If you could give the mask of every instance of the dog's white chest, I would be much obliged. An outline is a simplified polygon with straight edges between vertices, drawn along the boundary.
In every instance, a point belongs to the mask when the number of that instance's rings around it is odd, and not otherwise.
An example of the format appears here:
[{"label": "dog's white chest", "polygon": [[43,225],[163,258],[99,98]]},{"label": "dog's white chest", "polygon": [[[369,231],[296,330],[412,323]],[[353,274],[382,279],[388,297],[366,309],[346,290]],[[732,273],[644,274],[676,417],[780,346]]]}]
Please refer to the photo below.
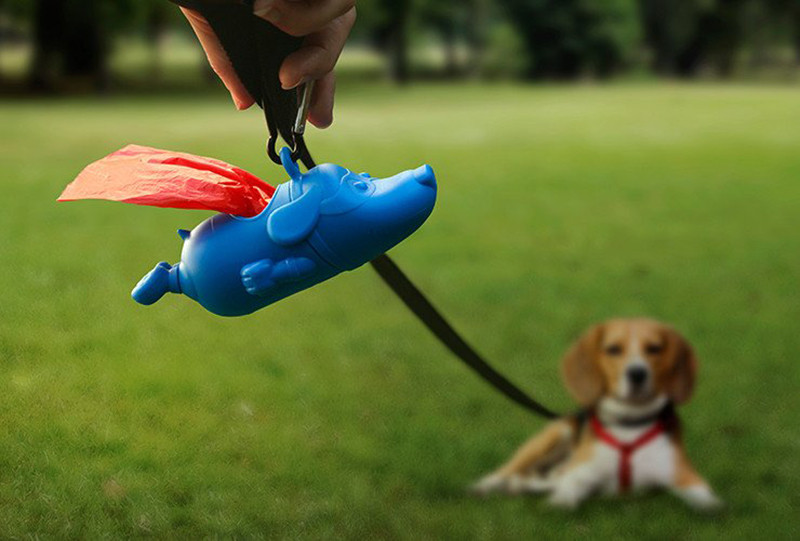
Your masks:
[{"label": "dog's white chest", "polygon": [[[631,489],[644,488],[669,485],[673,482],[675,474],[675,449],[673,444],[666,434],[662,433],[640,447],[632,451],[628,458],[630,464],[631,482]],[[608,493],[616,493],[620,491],[622,452],[603,441],[596,441],[594,453],[587,466],[598,474],[599,490]],[[636,441],[648,428],[637,428],[611,427],[606,429],[618,442],[625,443]]]}]

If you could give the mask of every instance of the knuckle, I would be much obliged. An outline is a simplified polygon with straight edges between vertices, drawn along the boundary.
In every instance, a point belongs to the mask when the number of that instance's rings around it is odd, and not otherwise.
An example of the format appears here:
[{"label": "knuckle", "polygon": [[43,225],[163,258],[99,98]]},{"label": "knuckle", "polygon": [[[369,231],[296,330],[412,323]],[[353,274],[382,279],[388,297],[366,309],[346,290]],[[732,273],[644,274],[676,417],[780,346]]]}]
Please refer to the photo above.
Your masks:
[{"label": "knuckle", "polygon": [[320,55],[320,62],[318,71],[321,77],[332,71],[335,67],[338,57],[334,54],[327,50]]},{"label": "knuckle", "polygon": [[308,68],[311,73],[318,78],[322,78],[328,73],[332,71],[338,59],[338,53],[322,46],[313,46],[308,48],[308,57],[309,59]]}]

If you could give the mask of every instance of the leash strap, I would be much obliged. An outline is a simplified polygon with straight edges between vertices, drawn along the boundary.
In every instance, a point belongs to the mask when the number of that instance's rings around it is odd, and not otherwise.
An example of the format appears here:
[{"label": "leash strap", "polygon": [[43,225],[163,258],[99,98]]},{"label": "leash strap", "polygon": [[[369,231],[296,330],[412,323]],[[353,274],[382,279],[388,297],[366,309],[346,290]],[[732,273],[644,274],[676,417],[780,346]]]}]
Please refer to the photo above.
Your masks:
[{"label": "leash strap", "polygon": [[297,91],[282,89],[277,75],[284,59],[302,45],[302,38],[293,37],[281,31],[265,20],[252,15],[252,1],[237,3],[233,0],[170,0],[178,5],[198,12],[204,17],[216,34],[242,84],[263,110],[269,111],[268,120],[271,134],[276,132],[291,145],[297,105]]},{"label": "leash strap", "polygon": [[405,304],[452,353],[487,382],[517,404],[547,419],[554,419],[558,415],[529,396],[497,371],[468,344],[388,255],[383,254],[370,263],[384,281]]},{"label": "leash strap", "polygon": [[[195,10],[204,16],[216,33],[242,83],[264,111],[270,136],[268,151],[272,160],[278,134],[293,148],[293,156],[311,170],[316,165],[306,146],[301,132],[296,130],[298,110],[301,106],[296,90],[282,90],[278,77],[280,65],[287,56],[299,48],[302,40],[284,33],[266,21],[252,15],[252,0],[243,0],[238,4],[225,3],[206,0],[171,0],[179,5]],[[405,304],[450,351],[487,382],[511,400],[532,412],[549,419],[556,418],[556,414],[528,395],[497,371],[468,344],[388,255],[383,254],[370,263],[383,280]],[[306,91],[303,103],[307,103],[308,95]],[[244,35],[243,29],[247,29],[248,35]]]}]

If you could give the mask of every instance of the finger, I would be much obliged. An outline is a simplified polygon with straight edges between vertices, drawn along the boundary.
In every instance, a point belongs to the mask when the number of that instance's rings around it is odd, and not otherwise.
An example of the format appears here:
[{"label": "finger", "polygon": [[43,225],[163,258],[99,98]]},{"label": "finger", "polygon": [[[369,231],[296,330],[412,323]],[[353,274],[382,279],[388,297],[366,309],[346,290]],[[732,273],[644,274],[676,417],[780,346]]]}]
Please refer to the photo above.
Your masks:
[{"label": "finger", "polygon": [[239,78],[232,64],[218,38],[208,22],[202,15],[195,11],[185,8],[181,8],[198,38],[212,68],[220,78],[230,93],[238,110],[247,109],[256,102],[249,93]]},{"label": "finger", "polygon": [[332,71],[316,82],[309,110],[309,116],[308,121],[318,128],[324,129],[330,126],[333,122],[333,113],[335,89],[335,76]]},{"label": "finger", "polygon": [[356,19],[356,8],[351,8],[348,12],[332,21],[322,30],[306,37],[301,48],[287,57],[280,68],[280,78],[283,88],[288,89],[296,87],[305,82],[322,78],[334,68]]},{"label": "finger", "polygon": [[280,29],[293,36],[305,36],[318,31],[327,26],[330,22],[351,10],[355,4],[355,0],[256,0],[253,13],[267,20]]}]

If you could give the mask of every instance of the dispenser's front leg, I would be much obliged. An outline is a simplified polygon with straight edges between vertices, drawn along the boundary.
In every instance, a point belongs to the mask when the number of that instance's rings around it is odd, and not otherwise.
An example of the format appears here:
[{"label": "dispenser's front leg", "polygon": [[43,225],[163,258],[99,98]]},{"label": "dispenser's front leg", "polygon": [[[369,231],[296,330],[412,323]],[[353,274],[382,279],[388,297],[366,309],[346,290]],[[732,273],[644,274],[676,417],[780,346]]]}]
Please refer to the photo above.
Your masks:
[{"label": "dispenser's front leg", "polygon": [[300,257],[275,261],[270,259],[264,259],[244,266],[241,271],[242,284],[250,295],[263,296],[269,293],[271,289],[279,285],[303,280],[312,276],[317,269],[317,264],[311,259]]}]

